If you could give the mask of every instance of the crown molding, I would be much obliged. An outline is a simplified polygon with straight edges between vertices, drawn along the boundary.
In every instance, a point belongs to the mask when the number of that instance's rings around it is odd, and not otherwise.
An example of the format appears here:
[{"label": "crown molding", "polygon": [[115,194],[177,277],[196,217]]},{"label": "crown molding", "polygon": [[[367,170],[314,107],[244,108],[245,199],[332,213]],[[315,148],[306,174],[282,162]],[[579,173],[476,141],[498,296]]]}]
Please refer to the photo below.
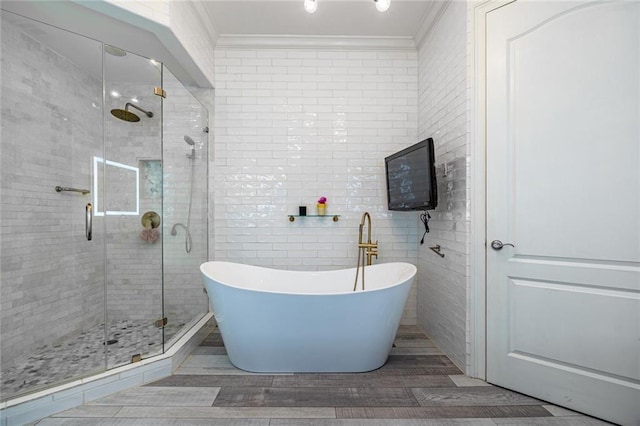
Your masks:
[{"label": "crown molding", "polygon": [[441,1],[435,1],[430,3],[430,6],[424,16],[417,32],[414,37],[416,48],[419,50],[425,42],[431,33],[446,11],[452,0],[443,0]]},{"label": "crown molding", "polygon": [[262,48],[280,48],[313,49],[323,48],[327,49],[380,50],[407,50],[416,51],[416,45],[412,37],[364,37],[342,36],[295,36],[287,35],[283,36],[277,35],[225,35],[223,34],[218,36],[216,47],[229,48],[243,48],[247,49]]},{"label": "crown molding", "polygon": [[214,47],[219,36],[215,28],[215,22],[209,8],[205,7],[201,2],[187,2],[193,9],[199,21],[208,34],[209,41]]}]

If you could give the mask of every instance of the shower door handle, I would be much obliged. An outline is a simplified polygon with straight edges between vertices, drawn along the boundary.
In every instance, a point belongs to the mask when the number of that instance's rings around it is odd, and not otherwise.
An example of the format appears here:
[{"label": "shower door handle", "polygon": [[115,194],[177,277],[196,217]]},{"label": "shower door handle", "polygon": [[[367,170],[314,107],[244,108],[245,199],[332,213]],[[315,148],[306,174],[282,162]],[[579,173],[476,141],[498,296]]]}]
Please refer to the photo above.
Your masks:
[{"label": "shower door handle", "polygon": [[85,227],[85,232],[87,240],[90,241],[92,240],[92,219],[93,221],[92,204],[87,202],[86,206]]}]

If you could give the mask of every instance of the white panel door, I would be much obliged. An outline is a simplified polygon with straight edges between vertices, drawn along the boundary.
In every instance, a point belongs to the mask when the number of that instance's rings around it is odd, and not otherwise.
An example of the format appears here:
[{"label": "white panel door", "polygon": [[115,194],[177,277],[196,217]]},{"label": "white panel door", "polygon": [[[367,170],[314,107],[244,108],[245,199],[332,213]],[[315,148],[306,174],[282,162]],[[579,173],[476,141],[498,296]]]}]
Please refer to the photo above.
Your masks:
[{"label": "white panel door", "polygon": [[[640,425],[640,2],[566,2],[516,1],[487,14],[487,380],[493,383],[623,425]],[[500,249],[491,248],[492,239],[514,244]]]}]

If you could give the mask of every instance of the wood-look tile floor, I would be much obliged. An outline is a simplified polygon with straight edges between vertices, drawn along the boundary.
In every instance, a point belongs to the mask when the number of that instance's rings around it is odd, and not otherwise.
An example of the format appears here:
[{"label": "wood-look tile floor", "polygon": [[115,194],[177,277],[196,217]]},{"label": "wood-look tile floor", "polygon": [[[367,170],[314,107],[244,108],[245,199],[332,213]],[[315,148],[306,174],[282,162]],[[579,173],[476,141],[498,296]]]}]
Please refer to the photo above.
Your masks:
[{"label": "wood-look tile floor", "polygon": [[569,426],[576,425],[603,425],[607,423],[513,392],[465,376],[426,336],[418,327],[401,326],[388,362],[379,369],[368,373],[346,374],[255,374],[236,369],[229,361],[219,333],[211,333],[173,375],[150,384],[118,393],[39,421],[38,425],[190,425],[307,426],[360,426],[476,425],[481,426],[512,425]]}]

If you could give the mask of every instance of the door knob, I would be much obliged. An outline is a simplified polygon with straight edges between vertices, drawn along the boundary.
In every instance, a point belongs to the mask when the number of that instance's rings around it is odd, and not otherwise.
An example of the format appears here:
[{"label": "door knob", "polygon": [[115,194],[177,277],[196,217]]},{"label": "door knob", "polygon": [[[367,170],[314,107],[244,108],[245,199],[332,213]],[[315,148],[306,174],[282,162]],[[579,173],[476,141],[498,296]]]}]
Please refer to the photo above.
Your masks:
[{"label": "door knob", "polygon": [[509,243],[503,243],[499,240],[493,240],[491,243],[491,247],[495,250],[501,250],[504,246],[508,246],[515,247],[513,244]]}]

